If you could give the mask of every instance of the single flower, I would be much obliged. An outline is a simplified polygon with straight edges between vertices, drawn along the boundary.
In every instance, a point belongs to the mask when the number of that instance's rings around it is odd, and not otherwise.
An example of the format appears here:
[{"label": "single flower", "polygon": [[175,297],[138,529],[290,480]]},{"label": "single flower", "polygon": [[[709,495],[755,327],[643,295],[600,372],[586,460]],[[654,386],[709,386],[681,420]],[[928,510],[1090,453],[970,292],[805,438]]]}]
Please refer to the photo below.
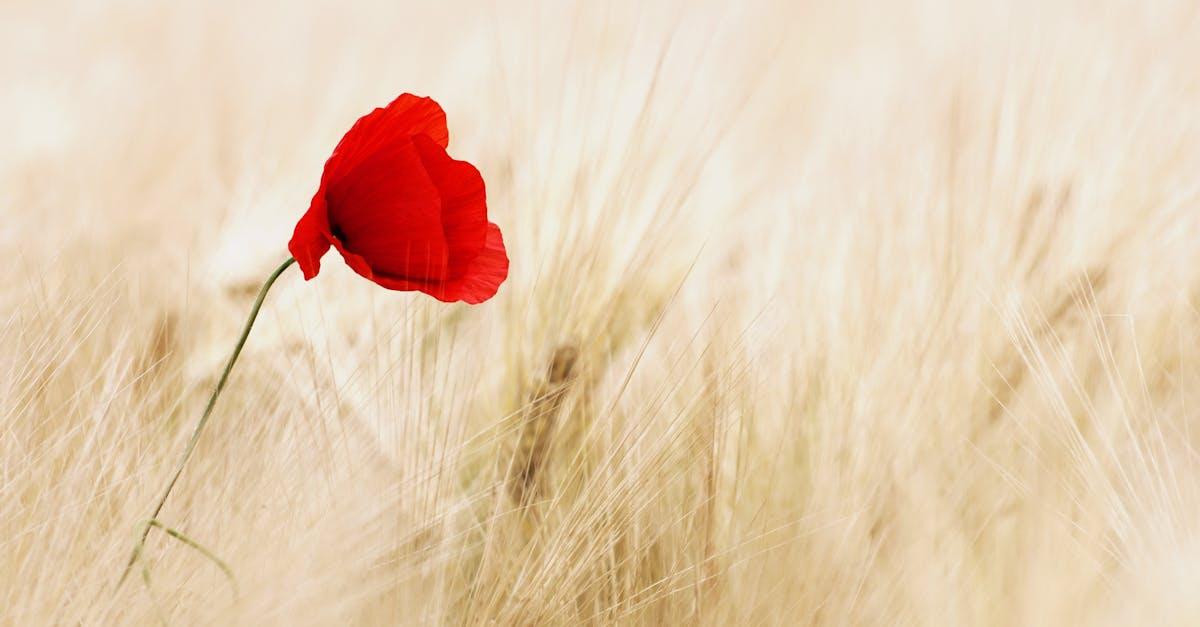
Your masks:
[{"label": "single flower", "polygon": [[[485,185],[476,167],[449,157],[445,150],[449,140],[444,113],[436,101],[404,93],[386,107],[360,118],[341,140],[326,163],[320,184],[306,214],[299,220],[288,246],[292,256],[281,263],[263,284],[231,354],[192,433],[181,458],[149,518],[140,525],[140,535],[118,583],[119,588],[143,554],[150,531],[155,527],[206,555],[233,581],[231,569],[210,551],[157,519],[185,468],[248,339],[268,291],[291,264],[298,263],[307,281],[318,275],[321,257],[334,246],[354,271],[388,289],[422,291],[443,301],[464,301],[475,305],[492,297],[507,276],[508,261],[499,228],[487,220]],[[143,578],[149,586],[149,566],[143,563]]]},{"label": "single flower", "polygon": [[406,94],[360,118],[344,136],[325,165],[320,184],[308,210],[298,223],[288,247],[308,280],[318,275],[321,257],[333,246],[356,273],[388,289],[421,291],[445,302],[464,301],[475,305],[492,297],[506,278],[509,264],[499,228],[488,221],[484,181],[477,169],[468,162],[455,160],[447,154],[448,136],[445,114],[435,100]]}]

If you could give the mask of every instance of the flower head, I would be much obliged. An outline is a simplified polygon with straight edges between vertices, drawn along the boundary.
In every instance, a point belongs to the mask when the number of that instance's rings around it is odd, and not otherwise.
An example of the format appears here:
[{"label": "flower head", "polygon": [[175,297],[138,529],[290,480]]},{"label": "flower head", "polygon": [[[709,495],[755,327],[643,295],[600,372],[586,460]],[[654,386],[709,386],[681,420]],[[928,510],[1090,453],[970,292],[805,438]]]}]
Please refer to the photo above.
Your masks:
[{"label": "flower head", "polygon": [[488,221],[484,181],[476,168],[469,163],[452,159],[447,153],[448,133],[444,111],[434,100],[404,93],[388,105],[361,117],[341,140],[326,163],[320,184],[309,208],[297,224],[288,247],[308,280],[318,275],[321,258],[332,245],[356,273],[388,289],[421,291],[445,302],[460,301],[475,304],[491,298],[508,275],[508,260],[499,228]]}]

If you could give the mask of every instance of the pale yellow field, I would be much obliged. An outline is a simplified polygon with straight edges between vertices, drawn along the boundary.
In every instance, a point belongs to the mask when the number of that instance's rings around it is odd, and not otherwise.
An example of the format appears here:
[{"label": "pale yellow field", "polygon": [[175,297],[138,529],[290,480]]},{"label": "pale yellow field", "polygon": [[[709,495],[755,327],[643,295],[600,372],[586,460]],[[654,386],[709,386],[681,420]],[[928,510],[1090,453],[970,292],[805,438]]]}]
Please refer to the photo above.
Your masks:
[{"label": "pale yellow field", "polygon": [[[657,2],[280,3],[256,1],[9,2],[0,7],[0,617],[2,625],[535,625],[1194,625],[1200,623],[1200,11],[1193,2]],[[262,279],[280,260],[332,147],[357,116],[405,91],[436,97],[449,113],[452,155],[476,163],[487,181],[491,217],[505,232],[513,273],[496,298],[475,308],[384,290],[352,274],[333,252],[313,283],[291,270],[276,286],[197,453],[161,517],[229,562],[240,596],[210,560],[159,532],[151,535],[149,591],[139,575],[114,590],[137,531],[177,459]]]}]

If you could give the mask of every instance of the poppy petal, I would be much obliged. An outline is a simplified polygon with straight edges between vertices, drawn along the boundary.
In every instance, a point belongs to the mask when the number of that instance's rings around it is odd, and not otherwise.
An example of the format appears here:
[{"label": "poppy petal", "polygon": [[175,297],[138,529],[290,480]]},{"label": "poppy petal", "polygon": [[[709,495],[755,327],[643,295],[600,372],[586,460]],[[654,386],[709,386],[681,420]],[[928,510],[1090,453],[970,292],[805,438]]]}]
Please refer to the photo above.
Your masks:
[{"label": "poppy petal", "polygon": [[[467,271],[453,287],[453,292],[447,291],[450,300],[461,300],[470,304],[477,304],[487,300],[494,296],[508,275],[509,263],[501,232],[497,225],[489,223],[485,244],[479,255],[471,262]],[[430,292],[426,292],[443,300],[449,300]]]},{"label": "poppy petal", "polygon": [[358,274],[371,281],[379,283],[378,278],[365,258],[346,249],[344,245],[337,239],[333,237],[332,244],[342,256],[347,265]]},{"label": "poppy petal", "polygon": [[[367,277],[385,288],[404,291],[418,290],[445,302],[463,301],[469,304],[478,304],[487,300],[495,295],[499,287],[507,278],[509,263],[499,226],[489,223],[486,241],[481,253],[470,262],[467,272],[462,276],[440,282],[422,281],[401,277],[384,276],[377,274]],[[347,261],[353,268],[355,262],[347,257]]]},{"label": "poppy petal", "polygon": [[320,259],[328,250],[330,245],[328,215],[324,197],[324,190],[319,190],[313,199],[308,210],[297,223],[292,237],[288,244],[289,253],[297,260],[306,281],[316,277],[320,269]]},{"label": "poppy petal", "polygon": [[448,253],[447,279],[457,278],[467,273],[469,264],[479,255],[484,246],[488,231],[486,196],[484,181],[478,170],[470,163],[451,158],[441,146],[425,135],[416,135],[412,141],[431,180],[438,190],[441,200],[441,220]]},{"label": "poppy petal", "polygon": [[339,250],[352,252],[366,260],[374,274],[429,281],[442,280],[446,275],[448,253],[441,218],[441,200],[437,189],[430,179],[412,142],[406,138],[386,145],[367,156],[342,177],[330,183],[325,194],[331,237],[340,244]]},{"label": "poppy petal", "polygon": [[385,107],[376,109],[359,119],[343,137],[326,163],[321,182],[332,182],[344,175],[381,148],[397,140],[420,134],[426,135],[441,147],[446,148],[449,139],[445,113],[434,100],[406,93],[399,96]]}]

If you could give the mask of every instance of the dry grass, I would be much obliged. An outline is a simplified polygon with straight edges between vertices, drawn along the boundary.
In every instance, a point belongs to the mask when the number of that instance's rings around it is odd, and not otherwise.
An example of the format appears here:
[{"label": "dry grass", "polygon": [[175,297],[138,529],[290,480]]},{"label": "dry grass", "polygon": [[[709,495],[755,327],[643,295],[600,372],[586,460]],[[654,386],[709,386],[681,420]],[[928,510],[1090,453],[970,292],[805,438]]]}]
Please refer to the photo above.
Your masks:
[{"label": "dry grass", "polygon": [[[152,624],[160,610],[172,625],[502,624],[818,624],[925,625],[1197,624],[1200,620],[1200,430],[1195,424],[1200,388],[1200,26],[1190,2],[878,2],[446,3],[423,7],[385,3],[130,2],[6,2],[0,12],[0,623],[26,625]],[[220,571],[196,552],[155,532],[149,550],[154,587],[112,588],[136,532],[173,464],[261,279],[280,259],[329,149],[357,115],[405,90],[437,96],[450,113],[452,153],[480,165],[515,265],[498,298],[474,309],[376,289],[332,259],[314,283],[289,272],[275,289],[210,427],[162,518],[229,561],[243,592],[235,601]]]}]

